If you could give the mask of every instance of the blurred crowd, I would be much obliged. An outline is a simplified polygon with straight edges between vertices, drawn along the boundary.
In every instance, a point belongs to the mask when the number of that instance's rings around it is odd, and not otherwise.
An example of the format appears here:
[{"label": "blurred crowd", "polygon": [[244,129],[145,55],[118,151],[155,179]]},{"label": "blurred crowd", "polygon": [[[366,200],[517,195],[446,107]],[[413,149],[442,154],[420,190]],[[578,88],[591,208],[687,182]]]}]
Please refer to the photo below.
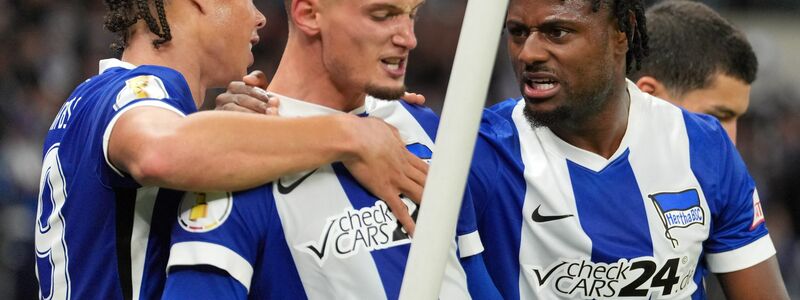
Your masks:
[{"label": "blurred crowd", "polygon": [[[0,117],[0,299],[31,299],[37,297],[34,270],[33,234],[38,192],[43,139],[57,111],[71,91],[79,83],[98,72],[98,60],[114,56],[108,46],[114,37],[102,28],[105,5],[99,0],[48,1],[44,0],[0,0]],[[771,234],[777,248],[786,285],[792,298],[800,298],[800,198],[800,183],[800,81],[781,72],[781,66],[787,61],[797,62],[800,49],[781,49],[776,38],[754,28],[740,27],[748,34],[761,63],[758,78],[754,84],[750,111],[743,117],[739,126],[739,148],[758,186]],[[441,110],[467,0],[436,0],[428,2],[420,12],[416,28],[420,46],[411,54],[407,84],[410,90],[427,95],[428,105],[437,111]],[[285,43],[287,27],[281,0],[254,0],[268,19],[267,26],[261,32],[261,43],[254,48],[256,62],[253,68],[263,70],[268,74],[275,70]],[[751,16],[767,12],[779,12],[796,16],[800,10],[800,0],[709,0],[703,1],[721,12]],[[487,105],[519,94],[502,42]],[[206,108],[210,106],[219,90],[210,90],[206,98]],[[788,28],[800,29],[800,20],[795,20]]]}]

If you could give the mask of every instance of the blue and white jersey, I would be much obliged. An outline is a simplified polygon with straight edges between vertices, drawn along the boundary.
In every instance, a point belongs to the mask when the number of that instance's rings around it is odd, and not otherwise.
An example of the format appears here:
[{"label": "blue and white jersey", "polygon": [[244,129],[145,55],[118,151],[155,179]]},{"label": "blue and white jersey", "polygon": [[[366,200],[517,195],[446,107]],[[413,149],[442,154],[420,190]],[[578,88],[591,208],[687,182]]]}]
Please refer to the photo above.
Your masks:
[{"label": "blue and white jersey", "polygon": [[195,112],[196,108],[185,79],[176,70],[155,66],[134,66],[115,59],[100,61],[100,74],[89,79],[77,87],[60,110],[50,128],[43,147],[43,164],[35,230],[36,267],[41,299],[149,299],[157,296],[163,286],[169,238],[169,233],[180,194],[152,187],[142,187],[110,164],[107,155],[108,140],[115,123],[122,114],[135,107],[144,106],[162,107],[181,115]]},{"label": "blue and white jersey", "polygon": [[608,159],[570,145],[544,127],[531,128],[523,113],[525,100],[507,100],[485,111],[469,181],[485,251],[486,266],[505,299],[618,298],[651,298],[704,299],[702,278],[707,272],[722,273],[747,268],[765,260],[776,253],[768,234],[755,185],[738,153],[717,121],[710,116],[693,114],[642,92],[632,82],[627,83],[631,100],[627,130],[618,150]]},{"label": "blue and white jersey", "polygon": [[[217,299],[246,298],[257,299],[396,299],[399,294],[411,241],[385,203],[372,195],[357,182],[340,162],[285,177],[274,182],[245,192],[197,195],[188,193],[182,202],[173,234],[165,299],[192,297],[197,294]],[[447,263],[441,294],[441,299],[470,299],[469,288],[477,287],[486,293],[494,289],[479,255],[482,250],[471,202],[466,199]],[[379,118],[396,127],[411,152],[424,159],[431,158],[438,119],[430,110],[398,101],[386,101],[367,97],[365,107],[351,113]],[[326,115],[343,113],[323,106],[281,97],[280,114],[284,117]],[[416,205],[404,198],[412,217],[416,217]],[[459,257],[479,266],[461,266]]]}]

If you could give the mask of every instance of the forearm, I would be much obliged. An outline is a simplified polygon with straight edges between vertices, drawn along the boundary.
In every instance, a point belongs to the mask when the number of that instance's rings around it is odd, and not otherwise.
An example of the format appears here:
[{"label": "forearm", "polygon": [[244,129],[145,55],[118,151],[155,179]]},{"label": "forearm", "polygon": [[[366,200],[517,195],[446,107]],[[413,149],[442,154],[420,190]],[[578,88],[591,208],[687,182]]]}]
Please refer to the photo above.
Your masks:
[{"label": "forearm", "polygon": [[754,266],[741,270],[728,273],[716,274],[725,293],[726,299],[789,299],[788,294],[781,275],[776,257],[772,257]]},{"label": "forearm", "polygon": [[233,191],[254,187],[276,179],[282,175],[309,169],[354,156],[357,146],[348,130],[357,117],[343,115],[311,118],[280,118],[224,112],[200,112],[161,127],[154,123],[148,125],[159,127],[156,135],[148,136],[141,149],[132,154],[136,163],[130,163],[128,170],[141,185],[154,185],[182,190],[205,191],[220,190]]}]

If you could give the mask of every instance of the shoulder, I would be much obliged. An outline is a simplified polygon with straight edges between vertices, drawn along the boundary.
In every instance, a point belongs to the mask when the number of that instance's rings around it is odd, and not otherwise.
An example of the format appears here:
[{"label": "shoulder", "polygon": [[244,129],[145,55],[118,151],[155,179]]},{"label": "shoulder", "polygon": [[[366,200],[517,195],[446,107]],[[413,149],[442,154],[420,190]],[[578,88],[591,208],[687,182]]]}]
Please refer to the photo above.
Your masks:
[{"label": "shoulder", "polygon": [[499,116],[504,116],[510,118],[511,114],[516,106],[523,100],[520,98],[509,98],[487,108],[485,110],[496,114]]},{"label": "shoulder", "polygon": [[513,111],[520,103],[521,99],[508,99],[484,110],[483,113],[479,130],[478,148],[485,147],[514,148],[518,148],[519,145],[517,128],[512,118]]},{"label": "shoulder", "polygon": [[435,139],[439,124],[440,120],[439,116],[431,109],[425,106],[414,104],[409,103],[404,100],[395,101],[400,105],[413,116],[416,121],[421,125],[430,138]]},{"label": "shoulder", "polygon": [[727,137],[727,135],[719,120],[712,116],[704,114],[698,114],[682,109],[685,124],[687,129],[687,133],[693,142],[703,142],[705,145],[709,143],[714,145],[721,146]]},{"label": "shoulder", "polygon": [[143,99],[156,100],[162,100],[178,108],[185,113],[189,113],[196,110],[192,96],[187,83],[182,74],[168,67],[144,65],[128,71],[122,78],[125,83],[121,85],[121,89],[116,98],[116,106],[121,107],[130,102]]},{"label": "shoulder", "polygon": [[366,103],[368,112],[370,116],[383,119],[400,130],[409,129],[416,133],[413,135],[422,134],[415,128],[421,128],[430,139],[435,140],[439,124],[439,117],[429,108],[421,105],[411,104],[403,100],[383,100],[371,97],[367,97]]},{"label": "shoulder", "polygon": [[435,121],[439,122],[439,116],[430,108],[426,106],[415,104],[411,104],[402,99],[395,101],[418,119],[428,120]]}]

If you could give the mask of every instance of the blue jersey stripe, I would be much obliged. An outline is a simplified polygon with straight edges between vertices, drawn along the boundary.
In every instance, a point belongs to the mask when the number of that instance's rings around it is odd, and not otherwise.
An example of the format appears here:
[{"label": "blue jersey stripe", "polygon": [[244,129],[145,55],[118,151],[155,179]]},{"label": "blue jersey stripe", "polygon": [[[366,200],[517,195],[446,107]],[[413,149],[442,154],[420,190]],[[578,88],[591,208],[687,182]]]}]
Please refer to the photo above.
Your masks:
[{"label": "blue jersey stripe", "polygon": [[[291,299],[308,299],[295,263],[288,245],[283,231],[279,214],[273,205],[269,205],[269,214],[271,216],[266,235],[266,241],[264,242],[262,255],[258,260],[263,263],[256,264],[254,274],[269,274],[265,276],[254,276],[254,278],[267,278],[270,280],[253,280],[251,290],[259,291],[257,295],[252,295],[252,298],[279,299],[284,298],[291,294]],[[272,197],[271,193],[265,193],[270,198]],[[275,201],[273,199],[260,199],[261,200]],[[291,258],[289,259],[273,259],[275,258]]]},{"label": "blue jersey stripe", "polygon": [[[476,147],[471,170],[476,176],[471,176],[470,189],[476,187],[474,200],[479,231],[485,250],[483,256],[490,259],[485,259],[486,267],[504,299],[520,299],[519,284],[519,258],[521,230],[524,225],[521,213],[526,193],[526,184],[523,173],[524,169],[519,141],[519,133],[513,123],[511,114],[518,101],[511,99],[498,104],[484,111],[479,137]],[[491,245],[507,245],[508,248],[489,246]],[[492,187],[491,190],[476,189],[481,187]],[[493,218],[493,216],[502,216],[501,220]]]},{"label": "blue jersey stripe", "polygon": [[[384,291],[388,299],[396,299],[399,295],[406,264],[406,260],[398,260],[397,257],[407,257],[411,245],[404,245],[380,250],[374,250],[370,252],[379,274],[383,285]],[[361,209],[361,208],[374,205],[379,199],[369,193],[356,182],[354,178],[341,163],[335,163],[333,168],[344,190],[354,209]]]},{"label": "blue jersey stripe", "polygon": [[592,262],[614,263],[622,258],[631,259],[642,256],[653,256],[653,248],[645,209],[634,173],[628,160],[629,150],[626,150],[620,157],[599,172],[595,172],[568,160],[567,163],[575,197],[576,204],[582,228],[592,242]]}]

